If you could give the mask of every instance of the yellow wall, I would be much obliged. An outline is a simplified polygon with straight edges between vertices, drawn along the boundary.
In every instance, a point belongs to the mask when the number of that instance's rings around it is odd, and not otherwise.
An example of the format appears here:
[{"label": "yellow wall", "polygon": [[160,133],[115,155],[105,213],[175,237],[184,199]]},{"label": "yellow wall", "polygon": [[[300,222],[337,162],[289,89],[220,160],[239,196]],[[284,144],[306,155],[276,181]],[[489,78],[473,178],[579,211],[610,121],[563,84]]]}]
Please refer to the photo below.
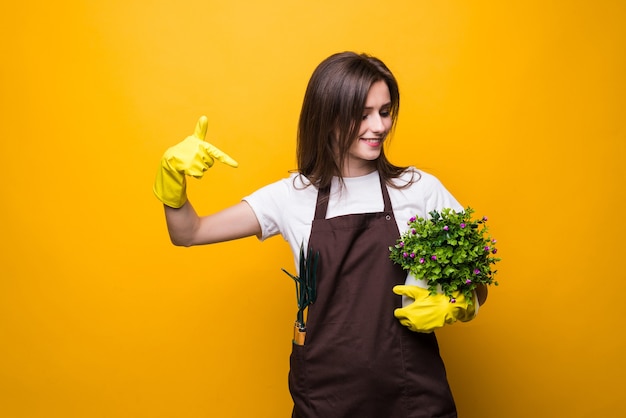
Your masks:
[{"label": "yellow wall", "polygon": [[294,134],[305,85],[316,64],[331,53],[343,50],[367,51],[385,60],[399,78],[403,99],[399,126],[390,153],[397,163],[418,165],[436,174],[463,203],[488,216],[503,259],[499,269],[499,283],[476,321],[442,330],[439,340],[462,418],[618,417],[626,414],[623,402],[626,342],[623,319],[625,204],[626,4],[621,0],[496,2],[492,1],[223,1],[33,0],[5,5],[0,16],[0,220],[0,417],[286,417],[291,407],[286,381],[295,298],[292,282],[279,268],[293,268],[290,253],[280,237],[261,244],[253,238],[217,246],[187,249],[173,247],[168,241],[160,203],[152,196],[151,185],[158,160],[165,149],[190,133],[199,115],[208,114],[211,141],[241,162],[239,170],[216,166],[202,182],[191,181],[190,194],[197,209],[205,214],[230,204],[263,185],[282,177],[294,166]]}]

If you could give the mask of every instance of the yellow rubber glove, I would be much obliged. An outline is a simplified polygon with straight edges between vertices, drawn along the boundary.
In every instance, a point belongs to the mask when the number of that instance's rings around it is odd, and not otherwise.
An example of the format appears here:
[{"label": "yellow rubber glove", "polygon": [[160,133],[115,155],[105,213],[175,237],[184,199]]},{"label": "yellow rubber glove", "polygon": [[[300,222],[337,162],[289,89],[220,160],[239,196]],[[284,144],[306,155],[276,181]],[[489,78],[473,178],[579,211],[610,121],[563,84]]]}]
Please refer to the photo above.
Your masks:
[{"label": "yellow rubber glove", "polygon": [[455,302],[451,302],[449,297],[443,294],[437,294],[431,295],[429,290],[417,286],[409,285],[398,285],[393,288],[394,293],[414,299],[414,302],[405,307],[396,309],[393,314],[401,323],[412,331],[417,332],[430,333],[446,324],[452,324],[458,320],[464,322],[471,320],[475,315],[477,300],[476,295],[473,296],[473,304],[469,306],[468,301],[461,292],[454,292],[453,295]]},{"label": "yellow rubber glove", "polygon": [[198,121],[193,135],[189,136],[181,142],[167,150],[162,158],[153,188],[155,194],[165,205],[175,208],[182,207],[187,200],[186,191],[186,175],[200,179],[208,169],[213,166],[215,159],[232,167],[237,167],[238,163],[229,156],[214,146],[204,140],[207,130],[208,121],[206,116],[201,116]]}]

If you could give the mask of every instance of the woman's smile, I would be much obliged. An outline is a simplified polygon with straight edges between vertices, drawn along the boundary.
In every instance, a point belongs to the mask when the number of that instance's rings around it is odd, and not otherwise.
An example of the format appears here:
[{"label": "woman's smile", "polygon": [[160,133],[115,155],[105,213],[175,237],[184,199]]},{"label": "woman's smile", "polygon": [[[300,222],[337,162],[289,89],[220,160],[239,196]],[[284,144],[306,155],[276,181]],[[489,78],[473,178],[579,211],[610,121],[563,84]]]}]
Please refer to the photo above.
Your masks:
[{"label": "woman's smile", "polygon": [[378,147],[383,144],[383,139],[381,138],[360,138],[360,142],[361,141],[368,145],[372,147]]}]

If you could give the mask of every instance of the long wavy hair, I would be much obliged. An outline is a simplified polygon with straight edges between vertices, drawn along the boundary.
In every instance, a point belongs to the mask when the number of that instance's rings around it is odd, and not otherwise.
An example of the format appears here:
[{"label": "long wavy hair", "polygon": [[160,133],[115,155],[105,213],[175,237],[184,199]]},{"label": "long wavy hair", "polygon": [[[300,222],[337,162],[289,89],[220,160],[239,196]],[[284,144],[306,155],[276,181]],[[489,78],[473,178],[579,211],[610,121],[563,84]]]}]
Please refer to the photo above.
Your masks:
[{"label": "long wavy hair", "polygon": [[[335,175],[343,184],[342,169],[349,148],[359,135],[360,124],[369,90],[373,84],[381,80],[385,82],[389,90],[391,102],[390,112],[392,123],[389,135],[393,132],[397,122],[400,100],[398,84],[392,73],[381,60],[370,55],[351,52],[342,52],[330,56],[319,64],[311,76],[306,90],[299,121],[297,141],[297,152],[298,172],[308,179],[310,183],[320,188],[328,187]],[[390,162],[381,147],[381,152],[376,161],[377,170],[386,183],[394,187],[390,180],[398,177],[408,168],[394,165]]]}]

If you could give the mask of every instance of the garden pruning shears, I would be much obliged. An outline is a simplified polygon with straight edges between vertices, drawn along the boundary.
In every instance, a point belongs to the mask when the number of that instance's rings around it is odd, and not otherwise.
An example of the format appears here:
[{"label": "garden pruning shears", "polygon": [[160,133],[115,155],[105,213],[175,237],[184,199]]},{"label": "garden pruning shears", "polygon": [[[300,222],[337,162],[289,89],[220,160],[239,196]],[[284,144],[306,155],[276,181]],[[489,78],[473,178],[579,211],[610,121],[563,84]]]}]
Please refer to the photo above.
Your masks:
[{"label": "garden pruning shears", "polygon": [[294,343],[298,345],[304,345],[304,341],[306,334],[306,325],[304,312],[307,307],[315,302],[317,294],[316,291],[316,279],[319,256],[319,252],[313,254],[313,250],[309,248],[305,257],[304,244],[300,246],[299,269],[300,276],[295,276],[291,274],[284,269],[281,269],[295,281],[297,304],[298,309],[294,332]]}]

